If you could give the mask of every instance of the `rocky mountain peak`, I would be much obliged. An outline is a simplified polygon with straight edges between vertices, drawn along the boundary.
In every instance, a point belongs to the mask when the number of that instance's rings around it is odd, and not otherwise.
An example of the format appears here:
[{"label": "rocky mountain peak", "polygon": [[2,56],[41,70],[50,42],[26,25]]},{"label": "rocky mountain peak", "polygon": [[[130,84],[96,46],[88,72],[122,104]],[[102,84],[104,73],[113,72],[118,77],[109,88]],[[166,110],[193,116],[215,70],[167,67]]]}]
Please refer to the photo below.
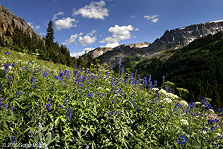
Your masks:
[{"label": "rocky mountain peak", "polygon": [[[13,24],[14,21],[14,25],[21,29],[25,32],[29,32],[27,33],[29,34],[31,38],[34,32],[31,26],[28,25],[25,21],[25,20],[17,16],[10,11],[6,8],[0,4],[0,36],[5,36],[6,34],[7,28],[11,34],[12,32],[13,34],[14,29]],[[38,37],[40,38],[41,37],[37,35],[37,37]]]},{"label": "rocky mountain peak", "polygon": [[192,42],[194,40],[208,35],[209,34],[215,34],[220,31],[223,31],[223,20],[217,20],[219,21],[214,21],[210,22],[192,25],[180,28],[178,28],[168,31],[170,30],[166,30],[162,37],[155,40],[148,48],[148,53],[150,54],[163,50],[172,50],[180,48],[185,46]]}]

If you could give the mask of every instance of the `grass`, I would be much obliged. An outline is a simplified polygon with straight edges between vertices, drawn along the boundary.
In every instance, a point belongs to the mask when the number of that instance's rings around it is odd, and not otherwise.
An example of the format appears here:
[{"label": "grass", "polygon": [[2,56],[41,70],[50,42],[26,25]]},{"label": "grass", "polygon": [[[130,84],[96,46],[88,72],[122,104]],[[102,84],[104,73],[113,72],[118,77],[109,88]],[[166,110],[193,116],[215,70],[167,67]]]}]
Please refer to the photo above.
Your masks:
[{"label": "grass", "polygon": [[0,144],[17,147],[32,146],[56,148],[145,148],[223,148],[222,120],[216,116],[205,98],[200,102],[192,103],[188,103],[178,96],[168,92],[168,88],[162,89],[156,87],[156,83],[149,78],[139,78],[132,73],[128,74],[122,69],[118,75],[107,69],[101,69],[93,65],[89,69],[71,68],[62,65],[40,60],[34,55],[27,55],[6,49],[2,48],[0,51]]}]

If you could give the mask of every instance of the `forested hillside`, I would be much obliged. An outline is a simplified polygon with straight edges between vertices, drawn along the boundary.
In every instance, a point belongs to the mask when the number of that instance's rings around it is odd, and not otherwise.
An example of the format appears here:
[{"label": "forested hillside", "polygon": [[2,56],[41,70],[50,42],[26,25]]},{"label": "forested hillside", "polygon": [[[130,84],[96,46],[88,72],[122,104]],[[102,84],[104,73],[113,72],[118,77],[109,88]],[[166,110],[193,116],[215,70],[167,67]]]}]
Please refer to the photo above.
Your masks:
[{"label": "forested hillside", "polygon": [[[219,108],[223,106],[222,100],[223,98],[223,36],[223,32],[220,32],[214,35],[209,35],[206,37],[197,39],[186,47],[176,51],[170,51],[165,53],[161,56],[159,58],[155,58],[151,60],[146,60],[139,63],[135,68],[141,76],[148,76],[151,74],[153,79],[158,80],[158,83],[161,83],[163,74],[165,77],[165,79],[175,83],[176,87],[180,87],[185,88],[189,90],[190,94],[187,98],[188,101],[194,101],[200,98],[204,97],[208,97],[212,99],[211,103],[215,108]],[[167,60],[163,60],[162,58],[169,54],[173,54]]]}]

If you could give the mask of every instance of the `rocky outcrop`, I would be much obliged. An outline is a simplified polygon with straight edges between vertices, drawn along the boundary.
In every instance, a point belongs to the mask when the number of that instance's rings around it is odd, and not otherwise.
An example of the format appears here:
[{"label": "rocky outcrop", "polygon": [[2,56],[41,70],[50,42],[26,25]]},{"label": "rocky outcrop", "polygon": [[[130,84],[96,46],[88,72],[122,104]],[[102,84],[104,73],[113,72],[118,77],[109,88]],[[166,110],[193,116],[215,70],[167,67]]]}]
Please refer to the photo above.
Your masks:
[{"label": "rocky outcrop", "polygon": [[155,52],[165,50],[172,50],[180,48],[185,46],[192,42],[194,40],[198,38],[206,36],[209,34],[214,34],[220,31],[223,31],[223,20],[219,20],[219,21],[208,22],[203,24],[198,24],[187,26],[188,27],[179,28],[172,30],[166,30],[166,31],[162,37],[157,39],[147,48],[148,52],[146,53],[151,54],[152,54]]},{"label": "rocky outcrop", "polygon": [[[25,32],[28,32],[31,38],[34,32],[32,28],[25,22],[25,20],[17,16],[10,11],[6,8],[1,5],[0,6],[0,36],[6,35],[6,32],[8,28],[9,32],[13,34],[14,28],[13,26],[15,25],[16,26],[21,29]],[[37,37],[38,37],[40,38],[41,37],[37,35]],[[14,21],[14,25],[13,24]]]},{"label": "rocky outcrop", "polygon": [[130,44],[126,44],[118,46],[119,47],[124,47],[137,48],[144,48],[149,46],[151,44],[147,42],[139,42],[141,43]]},{"label": "rocky outcrop", "polygon": [[93,59],[98,57],[104,54],[109,51],[113,50],[113,48],[107,47],[100,47],[98,48],[97,48],[89,52],[88,55],[90,54],[91,55]]}]

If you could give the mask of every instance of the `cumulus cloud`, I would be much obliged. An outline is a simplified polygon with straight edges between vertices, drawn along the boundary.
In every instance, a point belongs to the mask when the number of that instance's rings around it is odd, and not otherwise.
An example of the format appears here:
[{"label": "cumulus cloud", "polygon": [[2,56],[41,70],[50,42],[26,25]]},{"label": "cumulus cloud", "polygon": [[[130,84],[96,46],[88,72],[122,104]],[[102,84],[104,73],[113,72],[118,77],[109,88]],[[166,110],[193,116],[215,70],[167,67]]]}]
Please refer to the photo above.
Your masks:
[{"label": "cumulus cloud", "polygon": [[84,46],[87,45],[94,43],[97,39],[96,37],[92,37],[88,35],[87,35],[83,37],[79,37],[78,40],[81,44],[82,45]]},{"label": "cumulus cloud", "polygon": [[119,45],[119,41],[124,40],[126,40],[132,38],[131,33],[131,31],[134,31],[134,27],[132,25],[124,26],[115,25],[114,27],[110,27],[108,30],[111,34],[112,32],[112,36],[107,37],[99,42],[102,43],[107,43],[106,46],[106,47],[110,46],[111,47],[117,46]]},{"label": "cumulus cloud", "polygon": [[71,56],[74,57],[78,57],[84,55],[84,54],[89,52],[93,50],[95,48],[86,48],[84,49],[80,52],[71,53]]},{"label": "cumulus cloud", "polygon": [[69,39],[64,42],[63,45],[67,45],[71,44],[75,42],[78,36],[78,34],[75,34],[71,35]]},{"label": "cumulus cloud", "polygon": [[59,15],[64,15],[64,12],[63,11],[59,12],[56,14],[55,13],[52,19],[52,21],[56,20]]},{"label": "cumulus cloud", "polygon": [[77,25],[73,23],[75,23],[79,22],[74,19],[69,17],[66,18],[60,19],[55,21],[55,23],[57,30],[68,29],[73,27],[77,27]]},{"label": "cumulus cloud", "polygon": [[98,39],[94,36],[93,36],[96,32],[96,30],[92,30],[92,31],[83,37],[82,38],[83,33],[80,33],[79,36],[78,41],[82,44],[80,45],[84,45],[82,46],[88,45],[93,43]]},{"label": "cumulus cloud", "polygon": [[138,27],[137,29],[136,27],[135,31],[139,31]]},{"label": "cumulus cloud", "polygon": [[73,12],[73,16],[80,15],[83,17],[95,19],[105,19],[105,17],[109,16],[108,12],[109,12],[107,8],[104,8],[105,4],[105,1],[101,0],[100,2],[91,2],[90,5],[87,5],[82,8],[78,9],[80,10],[75,10],[74,8]]},{"label": "cumulus cloud", "polygon": [[144,18],[154,23],[155,23],[159,20],[158,16],[160,15],[154,15],[150,16],[144,16]]}]

